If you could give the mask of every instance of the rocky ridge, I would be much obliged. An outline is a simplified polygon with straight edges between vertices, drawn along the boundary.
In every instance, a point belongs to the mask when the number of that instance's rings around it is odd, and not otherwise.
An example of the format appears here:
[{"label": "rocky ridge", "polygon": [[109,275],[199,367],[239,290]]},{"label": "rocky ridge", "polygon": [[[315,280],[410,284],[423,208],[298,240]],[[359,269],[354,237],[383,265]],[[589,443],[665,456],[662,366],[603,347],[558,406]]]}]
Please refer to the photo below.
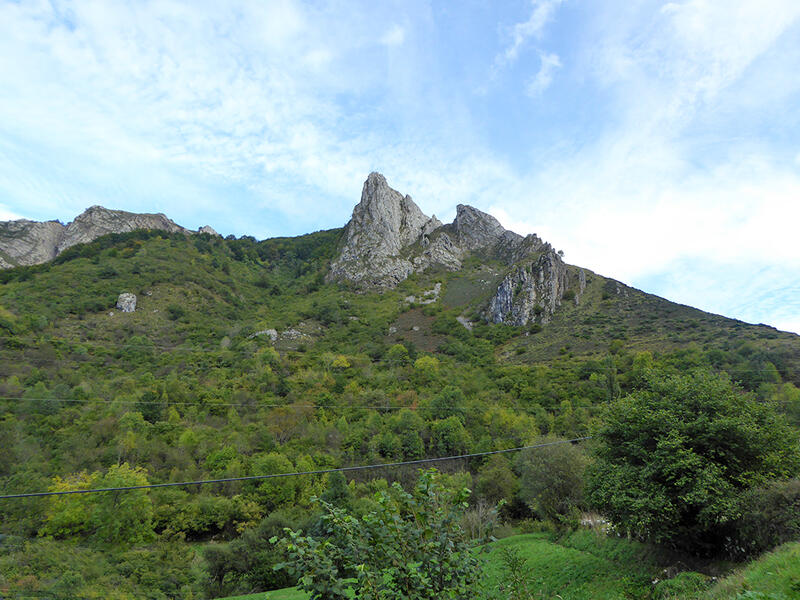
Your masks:
[{"label": "rocky ridge", "polygon": [[[38,222],[24,219],[0,222],[0,269],[4,269],[43,263],[53,259],[66,249],[77,244],[90,242],[104,235],[114,233],[124,233],[141,229],[161,230],[172,233],[179,232],[190,234],[194,232],[178,225],[161,213],[153,214],[143,214],[107,209],[101,206],[92,206],[66,225],[56,221]],[[197,232],[219,235],[206,225]]]},{"label": "rocky ridge", "polygon": [[390,187],[382,175],[372,172],[364,183],[360,200],[345,228],[338,254],[331,264],[328,279],[348,283],[364,289],[384,289],[394,287],[413,273],[437,267],[452,271],[461,270],[464,259],[474,252],[507,265],[509,269],[487,307],[485,317],[492,322],[522,325],[531,322],[546,323],[561,303],[569,284],[568,270],[559,253],[535,235],[522,236],[505,229],[494,217],[473,207],[459,203],[456,218],[451,224],[442,225],[435,216],[427,217],[408,195],[404,196]]}]

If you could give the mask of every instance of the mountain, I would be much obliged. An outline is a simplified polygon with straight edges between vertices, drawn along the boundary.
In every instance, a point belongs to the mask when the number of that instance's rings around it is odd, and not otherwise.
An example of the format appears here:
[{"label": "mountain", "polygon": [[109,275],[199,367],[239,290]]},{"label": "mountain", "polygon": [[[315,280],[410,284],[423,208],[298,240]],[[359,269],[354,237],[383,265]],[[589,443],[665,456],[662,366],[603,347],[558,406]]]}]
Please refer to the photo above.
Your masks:
[{"label": "mountain", "polygon": [[345,229],[338,256],[332,261],[328,279],[336,281],[344,281],[365,289],[392,288],[412,274],[438,269],[460,271],[465,260],[472,256],[498,262],[509,271],[498,286],[485,311],[485,318],[495,323],[524,325],[537,320],[542,323],[548,322],[566,294],[578,301],[585,285],[585,275],[582,270],[569,270],[558,252],[534,235],[522,236],[507,230],[493,217],[473,207],[459,204],[455,221],[445,226],[434,216],[427,218],[408,195],[404,196],[389,186],[385,178],[379,173],[371,173],[364,184],[361,199]]},{"label": "mountain", "polygon": [[[140,214],[108,209],[101,206],[91,206],[66,226],[57,221],[36,222],[24,219],[0,222],[0,269],[40,264],[53,259],[67,249],[78,244],[90,242],[104,235],[129,232],[137,230],[159,230],[169,232],[195,233],[178,225],[163,214]],[[209,226],[199,229],[200,233],[217,234]]]},{"label": "mountain", "polygon": [[[0,527],[0,594],[142,598],[217,597],[291,585],[271,568],[281,557],[264,551],[267,540],[287,527],[313,527],[316,508],[310,498],[325,494],[365,507],[389,481],[413,482],[417,466],[361,472],[336,490],[331,478],[316,475],[277,481],[233,481],[239,477],[415,460],[508,449],[535,443],[541,436],[582,437],[596,430],[608,402],[635,390],[652,374],[722,373],[797,426],[800,422],[800,336],[715,315],[668,301],[566,262],[543,240],[506,231],[493,217],[461,204],[453,223],[443,224],[372,173],[346,227],[268,240],[192,234],[168,220],[97,208],[71,224],[16,222],[3,224],[0,243],[33,264],[0,270],[0,494],[226,478],[225,484],[153,489],[134,505],[105,494],[6,501]],[[507,500],[507,518],[533,519],[529,506],[517,494],[522,477],[511,455],[437,462],[449,478],[474,490],[476,504]]]}]

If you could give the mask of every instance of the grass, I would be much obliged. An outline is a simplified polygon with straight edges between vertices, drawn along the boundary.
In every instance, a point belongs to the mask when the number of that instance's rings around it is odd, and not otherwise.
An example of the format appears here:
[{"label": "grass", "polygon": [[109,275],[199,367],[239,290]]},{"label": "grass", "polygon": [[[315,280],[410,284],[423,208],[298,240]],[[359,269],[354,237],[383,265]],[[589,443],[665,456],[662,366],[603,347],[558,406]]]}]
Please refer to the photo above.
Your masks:
[{"label": "grass", "polygon": [[[636,589],[648,584],[655,567],[648,561],[631,564],[624,564],[599,555],[582,550],[565,546],[551,540],[547,533],[533,533],[513,536],[493,543],[487,555],[486,571],[483,580],[489,589],[495,589],[502,578],[502,549],[507,548],[517,549],[527,562],[526,571],[532,574],[531,587],[544,598],[555,597],[556,593],[566,600],[608,600],[630,598]],[[232,598],[226,600],[305,600],[308,596],[295,589],[286,589]]]},{"label": "grass", "polygon": [[800,598],[800,542],[794,542],[782,546],[772,552],[766,554],[739,570],[721,580],[702,598],[712,600],[719,600],[732,598],[738,600],[787,600]]},{"label": "grass", "polygon": [[[637,598],[659,600],[788,600],[800,597],[800,542],[787,544],[718,580],[688,570],[666,580],[658,581],[662,570],[652,548],[622,539],[606,538],[584,530],[555,541],[546,533],[537,533],[512,536],[493,543],[487,555],[486,571],[482,579],[488,590],[496,590],[502,579],[503,566],[502,555],[504,549],[514,549],[526,560],[525,571],[529,575],[530,589],[534,598],[572,600],[617,600]],[[306,600],[309,595],[293,588],[228,598],[224,600]]]}]

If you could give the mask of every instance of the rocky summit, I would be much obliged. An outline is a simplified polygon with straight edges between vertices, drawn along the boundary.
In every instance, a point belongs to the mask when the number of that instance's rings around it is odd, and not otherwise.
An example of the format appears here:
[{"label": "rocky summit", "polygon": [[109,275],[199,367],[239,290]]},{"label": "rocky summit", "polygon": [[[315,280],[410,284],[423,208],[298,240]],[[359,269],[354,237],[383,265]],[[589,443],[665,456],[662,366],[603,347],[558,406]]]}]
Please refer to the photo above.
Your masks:
[{"label": "rocky summit", "polygon": [[[435,217],[424,214],[411,198],[391,188],[382,174],[372,172],[364,183],[360,200],[344,230],[327,274],[328,281],[341,282],[363,290],[379,290],[393,288],[414,273],[436,270],[459,271],[467,258],[474,256],[500,270],[501,279],[482,314],[487,321],[519,325],[535,322],[546,324],[568,294],[578,302],[585,285],[581,270],[565,265],[559,253],[535,235],[521,236],[504,228],[494,217],[471,206],[459,204],[454,222],[444,225]],[[40,222],[21,220],[0,223],[0,268],[4,269],[42,263],[53,259],[66,249],[81,243],[88,243],[104,235],[146,229],[174,233],[219,235],[208,225],[196,232],[183,228],[162,214],[139,214],[93,206],[66,225],[54,221]]]},{"label": "rocky summit", "polygon": [[372,172],[364,183],[361,199],[345,229],[338,253],[332,262],[328,276],[329,280],[343,281],[364,289],[392,288],[412,274],[434,268],[456,271],[460,270],[464,259],[473,254],[502,263],[507,272],[488,305],[485,316],[491,322],[519,325],[534,322],[546,323],[561,303],[563,297],[572,286],[576,299],[581,293],[578,270],[572,278],[559,253],[535,235],[522,236],[505,229],[494,217],[473,207],[459,203],[455,220],[451,224],[442,225],[435,216],[427,217],[410,197],[390,188],[384,176]]},{"label": "rocky summit", "polygon": [[[65,226],[57,221],[36,222],[24,219],[4,222],[0,222],[0,269],[38,264],[51,260],[68,248],[77,244],[90,242],[104,235],[114,233],[123,233],[142,229],[163,230],[171,233],[178,232],[193,233],[178,225],[163,214],[141,214],[107,209],[101,206],[92,206]],[[209,228],[205,232],[215,232]]]},{"label": "rocky summit", "polygon": [[408,277],[415,269],[408,249],[442,225],[435,216],[427,218],[408,195],[404,196],[389,186],[381,174],[372,172],[364,183],[360,202],[354,209],[351,219],[345,228],[341,249],[337,258],[332,262],[329,276],[331,280],[347,281],[370,287],[391,287]]}]

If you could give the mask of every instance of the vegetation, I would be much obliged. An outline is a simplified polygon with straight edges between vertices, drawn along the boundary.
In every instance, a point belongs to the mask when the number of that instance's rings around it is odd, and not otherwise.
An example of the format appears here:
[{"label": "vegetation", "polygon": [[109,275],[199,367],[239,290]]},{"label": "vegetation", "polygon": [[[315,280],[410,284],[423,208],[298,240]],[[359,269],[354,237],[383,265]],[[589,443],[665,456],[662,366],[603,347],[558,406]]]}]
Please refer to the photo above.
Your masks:
[{"label": "vegetation", "polygon": [[407,492],[396,482],[389,491],[379,492],[376,497],[377,508],[360,518],[352,516],[347,510],[322,502],[324,510],[321,520],[323,537],[319,539],[290,530],[281,543],[290,559],[276,567],[289,570],[300,582],[300,588],[309,592],[311,600],[331,600],[354,597],[365,600],[400,598],[419,600],[446,598],[461,599],[474,598],[480,575],[479,562],[472,549],[478,542],[469,539],[459,523],[466,508],[469,491],[464,488],[455,492],[440,486],[438,472],[431,470],[422,474],[412,493]]},{"label": "vegetation", "polygon": [[718,553],[737,533],[741,498],[746,491],[772,480],[786,478],[797,474],[800,463],[797,434],[769,406],[759,403],[751,396],[737,392],[728,379],[700,371],[690,376],[647,377],[641,389],[614,403],[606,411],[603,424],[598,431],[597,461],[592,465],[588,482],[590,502],[623,530],[650,541],[669,544],[685,550],[710,554]]},{"label": "vegetation", "polygon": [[[795,429],[800,421],[800,355],[797,336],[710,315],[625,288],[591,273],[579,302],[564,302],[552,322],[531,329],[485,324],[479,314],[502,268],[490,261],[467,260],[463,272],[415,275],[392,291],[367,295],[324,280],[341,231],[262,241],[147,232],[113,235],[70,249],[49,264],[0,271],[0,494],[144,482],[157,483],[313,470],[515,448],[546,439],[582,437],[606,426],[603,406],[655,395],[654,381],[730,377],[721,405],[744,406],[756,424],[778,423],[777,412]],[[3,500],[0,510],[0,594],[43,593],[125,598],[216,597],[290,586],[290,577],[271,567],[288,560],[287,552],[268,543],[287,526],[317,540],[326,537],[315,496],[360,521],[381,509],[375,493],[391,494],[395,482],[410,494],[416,481],[416,467],[350,473],[347,478],[326,475],[86,496]],[[522,527],[536,519],[555,519],[562,530],[573,527],[588,501],[580,495],[581,470],[592,457],[586,444],[548,448],[529,455],[502,454],[439,463],[445,489],[473,489],[462,525],[469,531],[479,531],[494,504],[505,501],[499,516],[510,526]],[[714,500],[719,516],[738,511],[753,543],[739,553],[734,543],[723,550],[738,556],[765,551],[795,534],[793,484],[768,481],[791,473],[779,460],[771,467],[744,469],[753,479],[734,483],[736,507]],[[542,564],[533,555],[552,542],[542,534],[520,551],[535,573]],[[430,289],[441,281],[442,300],[420,308],[403,301]],[[119,292],[137,293],[137,312],[124,314],[113,308]],[[545,474],[566,493],[549,495],[535,482]],[[774,529],[756,517],[760,512],[773,515]],[[462,314],[475,324],[470,331],[455,319]]]}]

